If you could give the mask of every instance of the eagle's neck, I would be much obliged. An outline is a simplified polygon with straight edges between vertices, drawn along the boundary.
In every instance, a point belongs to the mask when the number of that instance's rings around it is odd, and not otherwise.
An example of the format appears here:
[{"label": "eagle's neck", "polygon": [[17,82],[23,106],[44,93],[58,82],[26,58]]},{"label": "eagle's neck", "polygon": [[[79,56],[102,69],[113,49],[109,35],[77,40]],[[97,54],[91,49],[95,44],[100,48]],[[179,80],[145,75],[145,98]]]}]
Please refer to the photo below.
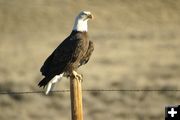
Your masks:
[{"label": "eagle's neck", "polygon": [[88,26],[87,21],[89,20],[76,19],[74,25],[73,29],[74,31],[87,32],[88,30]]}]

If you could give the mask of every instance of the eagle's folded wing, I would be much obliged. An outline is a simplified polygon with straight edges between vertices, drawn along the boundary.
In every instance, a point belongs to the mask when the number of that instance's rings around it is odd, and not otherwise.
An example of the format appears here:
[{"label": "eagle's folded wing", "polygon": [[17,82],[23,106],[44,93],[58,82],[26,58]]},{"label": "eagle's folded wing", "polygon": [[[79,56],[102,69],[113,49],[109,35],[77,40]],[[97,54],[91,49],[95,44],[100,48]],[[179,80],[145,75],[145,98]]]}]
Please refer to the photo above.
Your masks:
[{"label": "eagle's folded wing", "polygon": [[93,51],[94,51],[94,45],[92,41],[89,41],[89,44],[88,49],[85,55],[85,57],[84,55],[80,62],[80,65],[79,66],[86,64],[89,60]]}]

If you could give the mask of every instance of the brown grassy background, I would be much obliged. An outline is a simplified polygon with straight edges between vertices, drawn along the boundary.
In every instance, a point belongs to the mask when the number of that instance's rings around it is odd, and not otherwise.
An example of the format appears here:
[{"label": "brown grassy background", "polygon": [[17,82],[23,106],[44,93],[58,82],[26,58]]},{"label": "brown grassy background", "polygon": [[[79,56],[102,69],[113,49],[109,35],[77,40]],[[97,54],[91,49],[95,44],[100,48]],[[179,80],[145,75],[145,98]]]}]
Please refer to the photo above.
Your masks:
[{"label": "brown grassy background", "polygon": [[[95,50],[90,62],[79,70],[84,76],[83,88],[90,89],[180,89],[180,34],[180,0],[174,0],[111,0],[56,0],[0,0],[0,91],[27,91],[42,90],[37,87],[37,84],[42,77],[39,71],[39,69],[46,58],[71,31],[75,17],[80,10],[89,10],[94,14],[95,20],[89,22],[89,37],[95,44]],[[179,104],[180,96],[179,92],[83,92],[84,108],[84,120],[164,120],[164,106],[169,105]],[[0,120],[70,120],[70,104],[69,93],[54,93],[53,95],[47,96],[40,94],[16,95],[0,95]],[[54,88],[59,90],[64,89],[69,89],[69,81],[65,78]]]}]

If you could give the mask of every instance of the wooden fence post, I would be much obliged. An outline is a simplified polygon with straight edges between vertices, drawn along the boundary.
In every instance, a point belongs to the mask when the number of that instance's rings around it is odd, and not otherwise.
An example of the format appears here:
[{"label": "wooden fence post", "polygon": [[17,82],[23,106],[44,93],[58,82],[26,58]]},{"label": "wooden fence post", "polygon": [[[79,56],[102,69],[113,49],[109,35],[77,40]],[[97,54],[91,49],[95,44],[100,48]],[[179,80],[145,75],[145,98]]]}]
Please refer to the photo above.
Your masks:
[{"label": "wooden fence post", "polygon": [[81,80],[79,80],[74,77],[70,77],[70,87],[71,103],[71,112],[72,120],[83,120],[83,113],[82,98],[82,93]]}]

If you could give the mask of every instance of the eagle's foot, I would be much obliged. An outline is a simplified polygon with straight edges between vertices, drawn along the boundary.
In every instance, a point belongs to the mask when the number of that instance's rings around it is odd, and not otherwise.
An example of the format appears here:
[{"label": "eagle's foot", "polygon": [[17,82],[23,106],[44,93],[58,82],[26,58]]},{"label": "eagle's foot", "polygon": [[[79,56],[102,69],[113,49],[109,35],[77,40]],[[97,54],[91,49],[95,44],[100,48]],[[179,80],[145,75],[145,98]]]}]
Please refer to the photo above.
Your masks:
[{"label": "eagle's foot", "polygon": [[81,74],[79,74],[75,71],[73,71],[73,75],[75,78],[76,79],[80,81],[83,81],[83,75]]}]

